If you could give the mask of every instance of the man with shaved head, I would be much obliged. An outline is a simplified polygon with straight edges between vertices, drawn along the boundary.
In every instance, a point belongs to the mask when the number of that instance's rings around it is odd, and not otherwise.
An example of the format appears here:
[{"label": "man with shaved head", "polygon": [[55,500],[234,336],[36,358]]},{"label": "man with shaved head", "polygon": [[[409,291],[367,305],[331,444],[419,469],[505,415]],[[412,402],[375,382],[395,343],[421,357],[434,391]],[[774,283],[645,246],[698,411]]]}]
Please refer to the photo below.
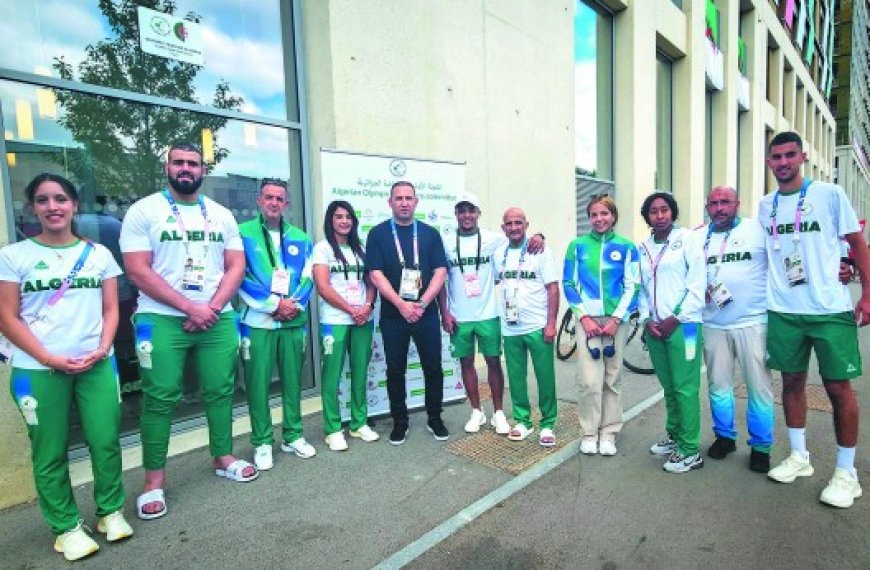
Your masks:
[{"label": "man with shaved head", "polygon": [[549,247],[534,255],[529,251],[527,237],[528,221],[520,208],[510,208],[504,213],[502,229],[509,241],[494,252],[492,259],[499,290],[497,294],[508,377],[515,425],[508,434],[508,439],[522,441],[534,431],[527,389],[528,358],[530,354],[537,382],[541,415],[539,443],[547,448],[556,444],[554,432],[557,414],[553,343],[556,333],[556,320],[559,298],[558,281],[560,276]]},{"label": "man with shaved head", "polygon": [[765,365],[765,351],[767,324],[766,297],[767,262],[764,232],[755,220],[742,219],[737,215],[740,204],[736,190],[720,185],[709,193],[706,206],[711,222],[696,229],[698,240],[703,240],[707,271],[707,302],[703,310],[704,342],[704,355],[708,376],[710,406],[716,439],[708,451],[708,456],[715,459],[723,459],[736,449],[737,432],[734,423],[734,383],[735,363],[739,363],[748,391],[747,424],[750,452],[749,469],[767,474],[770,467],[770,450],[773,442],[774,406],[771,371]]}]

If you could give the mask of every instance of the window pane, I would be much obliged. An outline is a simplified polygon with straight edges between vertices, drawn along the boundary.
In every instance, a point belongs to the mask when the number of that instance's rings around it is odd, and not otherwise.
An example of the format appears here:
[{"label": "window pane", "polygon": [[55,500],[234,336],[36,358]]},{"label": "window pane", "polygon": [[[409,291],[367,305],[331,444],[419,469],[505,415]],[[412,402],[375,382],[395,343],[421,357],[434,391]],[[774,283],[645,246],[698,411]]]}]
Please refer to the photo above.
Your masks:
[{"label": "window pane", "polygon": [[[164,149],[174,140],[186,138],[203,146],[205,159],[212,164],[202,186],[204,193],[231,209],[239,222],[257,215],[258,179],[271,176],[288,180],[291,205],[287,219],[298,227],[303,225],[302,181],[298,167],[301,145],[297,131],[79,93],[47,89],[9,81],[0,81],[0,96],[13,202],[13,220],[18,240],[37,234],[40,228],[26,207],[22,189],[34,176],[42,172],[58,173],[72,180],[79,190],[81,199],[78,227],[82,234],[105,245],[123,267],[118,241],[121,223],[129,206],[141,197],[161,189],[165,185],[162,163]],[[136,290],[124,275],[119,280],[121,315],[115,346],[121,377],[123,396],[123,432],[138,430],[139,400],[138,372],[130,318],[134,309]],[[182,403],[177,408],[176,419],[199,416],[203,411],[194,374],[186,373]],[[236,401],[243,402],[245,395],[243,388],[236,391]],[[73,433],[73,444],[81,443],[81,434]],[[306,380],[314,378],[310,371],[303,376]]]},{"label": "window pane", "polygon": [[[202,47],[205,63],[203,67],[145,53],[140,50],[137,2],[105,2],[102,10],[97,0],[58,3],[41,0],[18,0],[4,3],[0,9],[0,37],[4,38],[4,47],[0,52],[0,66],[25,72],[66,78],[87,83],[282,119],[299,120],[294,86],[285,84],[285,65],[281,31],[282,13],[289,3],[278,0],[258,0],[252,3],[241,0],[177,0],[173,3],[157,0],[157,11],[169,12],[164,6],[175,4],[174,17],[198,21],[202,28]],[[292,71],[293,45],[286,47]]]},{"label": "window pane", "polygon": [[580,0],[575,0],[574,31],[575,99],[575,170],[577,174],[607,179],[612,179],[612,33],[612,22],[610,17],[598,12]]},{"label": "window pane", "polygon": [[673,92],[672,63],[659,53],[657,59],[656,113],[656,174],[655,187],[659,190],[672,191],[672,164],[673,142]]}]

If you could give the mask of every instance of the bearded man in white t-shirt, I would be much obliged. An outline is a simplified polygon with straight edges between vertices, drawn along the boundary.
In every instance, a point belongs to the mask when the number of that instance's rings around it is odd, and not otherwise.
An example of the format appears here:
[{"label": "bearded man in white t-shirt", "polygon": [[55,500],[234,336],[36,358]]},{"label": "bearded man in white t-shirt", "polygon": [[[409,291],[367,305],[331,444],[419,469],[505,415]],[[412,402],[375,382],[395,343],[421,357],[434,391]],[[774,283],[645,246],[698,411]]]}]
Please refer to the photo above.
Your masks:
[{"label": "bearded man in white t-shirt", "polygon": [[711,222],[695,229],[698,240],[703,243],[707,270],[706,304],[702,315],[705,337],[703,350],[708,376],[710,406],[716,439],[706,453],[713,459],[723,459],[736,449],[737,432],[734,423],[734,382],[735,364],[739,364],[748,393],[746,420],[750,450],[749,470],[766,473],[770,470],[770,450],[773,443],[774,419],[775,415],[771,373],[765,363],[765,349],[767,329],[767,311],[766,294],[767,262],[764,231],[755,220],[740,218],[737,214],[740,203],[736,190],[725,186],[714,188],[708,196],[706,206]]},{"label": "bearded man in white t-shirt", "polygon": [[[870,323],[870,253],[853,209],[841,186],[801,177],[801,167],[807,158],[800,135],[785,131],[773,137],[768,148],[767,164],[778,182],[778,188],[760,200],[758,218],[766,234],[768,265],[767,295],[768,311],[767,364],[783,374],[783,405],[791,449],[790,456],[767,474],[771,479],[789,484],[799,477],[811,477],[814,472],[806,446],[806,382],[810,352],[815,351],[824,386],[832,405],[837,445],[837,459],[833,477],[820,496],[822,502],[840,508],[849,508],[862,493],[854,465],[859,423],[859,407],[849,379],[861,376],[862,366],[857,327]],[[838,280],[841,238],[850,244],[862,285],[861,298],[854,307],[848,289]]]}]

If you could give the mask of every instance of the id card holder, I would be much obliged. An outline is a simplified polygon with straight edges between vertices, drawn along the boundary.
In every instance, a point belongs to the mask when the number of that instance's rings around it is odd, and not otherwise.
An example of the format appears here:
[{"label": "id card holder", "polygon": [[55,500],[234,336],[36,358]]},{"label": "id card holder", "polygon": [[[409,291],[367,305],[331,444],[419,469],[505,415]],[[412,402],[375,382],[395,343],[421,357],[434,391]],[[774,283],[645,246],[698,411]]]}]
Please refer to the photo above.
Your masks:
[{"label": "id card holder", "polygon": [[481,284],[477,272],[472,274],[463,274],[464,288],[466,297],[471,298],[481,296],[482,292]]},{"label": "id card holder", "polygon": [[416,301],[419,299],[422,286],[422,279],[420,270],[403,268],[401,276],[399,295],[403,300],[410,301]]},{"label": "id card holder", "polygon": [[14,345],[4,336],[0,335],[0,364],[11,364],[14,349]]},{"label": "id card holder", "polygon": [[276,269],[273,272],[271,281],[270,290],[272,293],[283,296],[289,296],[290,278],[289,272],[285,269]]},{"label": "id card holder", "polygon": [[801,257],[799,253],[793,253],[792,255],[786,256],[783,260],[785,267],[789,285],[792,287],[807,283],[807,278],[805,270],[803,266]]},{"label": "id card holder", "polygon": [[182,289],[186,291],[203,291],[205,280],[205,264],[203,259],[190,257],[186,261],[182,278]]},{"label": "id card holder", "polygon": [[516,296],[506,296],[504,300],[504,310],[505,320],[508,325],[515,325],[519,323],[519,309]]},{"label": "id card holder", "polygon": [[710,287],[710,293],[711,299],[716,305],[718,309],[721,309],[733,302],[734,300],[732,295],[726,286],[723,283],[719,282],[714,284]]},{"label": "id card holder", "polygon": [[347,282],[345,293],[345,299],[350,305],[356,307],[364,305],[364,294],[362,285],[358,280],[353,282]]}]

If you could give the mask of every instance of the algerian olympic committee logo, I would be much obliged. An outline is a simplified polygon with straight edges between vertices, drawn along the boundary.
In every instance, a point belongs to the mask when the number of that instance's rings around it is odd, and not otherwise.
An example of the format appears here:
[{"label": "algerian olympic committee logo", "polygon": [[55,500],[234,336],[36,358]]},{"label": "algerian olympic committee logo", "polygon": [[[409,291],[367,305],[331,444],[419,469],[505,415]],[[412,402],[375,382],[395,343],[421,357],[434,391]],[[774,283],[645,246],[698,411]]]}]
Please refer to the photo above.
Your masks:
[{"label": "algerian olympic committee logo", "polygon": [[404,161],[400,159],[393,159],[389,164],[389,170],[392,175],[398,177],[404,176],[408,170]]},{"label": "algerian olympic committee logo", "polygon": [[171,27],[168,21],[164,18],[160,16],[153,16],[150,22],[150,26],[153,31],[159,35],[164,36],[169,34],[171,30]]},{"label": "algerian olympic committee logo", "polygon": [[294,245],[290,245],[287,247],[287,251],[290,255],[294,256],[298,255],[299,251],[298,247]]},{"label": "algerian olympic committee logo", "polygon": [[621,252],[615,250],[610,253],[610,259],[613,261],[619,261],[623,258]]}]

